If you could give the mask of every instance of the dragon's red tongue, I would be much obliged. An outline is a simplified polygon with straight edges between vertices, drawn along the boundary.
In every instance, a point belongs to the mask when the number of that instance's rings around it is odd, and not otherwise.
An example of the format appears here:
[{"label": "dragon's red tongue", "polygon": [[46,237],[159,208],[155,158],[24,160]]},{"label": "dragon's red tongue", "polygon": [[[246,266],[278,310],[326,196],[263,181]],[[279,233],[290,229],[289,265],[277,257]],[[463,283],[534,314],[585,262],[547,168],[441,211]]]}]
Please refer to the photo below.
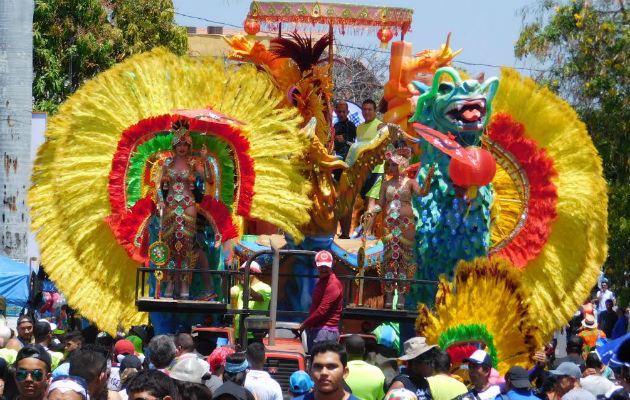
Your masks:
[{"label": "dragon's red tongue", "polygon": [[468,121],[476,121],[480,119],[481,118],[481,114],[480,110],[476,109],[466,109],[462,114],[463,118]]}]

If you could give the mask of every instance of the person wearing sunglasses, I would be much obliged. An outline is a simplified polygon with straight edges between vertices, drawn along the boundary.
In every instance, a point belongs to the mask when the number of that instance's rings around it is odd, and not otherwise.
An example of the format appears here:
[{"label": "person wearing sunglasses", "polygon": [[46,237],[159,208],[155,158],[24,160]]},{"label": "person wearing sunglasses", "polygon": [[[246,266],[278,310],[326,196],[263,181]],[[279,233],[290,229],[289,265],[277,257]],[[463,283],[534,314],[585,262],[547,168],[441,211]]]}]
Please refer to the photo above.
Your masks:
[{"label": "person wearing sunglasses", "polygon": [[18,393],[17,400],[43,400],[48,388],[48,382],[51,376],[51,358],[49,354],[43,346],[36,344],[30,344],[21,348],[17,355],[15,363],[15,377]]}]

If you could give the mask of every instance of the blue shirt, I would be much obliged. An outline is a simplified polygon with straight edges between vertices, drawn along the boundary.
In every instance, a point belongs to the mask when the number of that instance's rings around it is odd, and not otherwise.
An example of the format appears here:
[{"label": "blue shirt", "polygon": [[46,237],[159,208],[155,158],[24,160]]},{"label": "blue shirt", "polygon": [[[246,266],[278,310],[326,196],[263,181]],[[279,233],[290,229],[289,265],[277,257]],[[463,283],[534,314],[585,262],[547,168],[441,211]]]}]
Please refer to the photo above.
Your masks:
[{"label": "blue shirt", "polygon": [[[314,400],[314,392],[313,392],[306,394],[303,396],[303,400]],[[348,400],[361,400],[359,399],[351,393],[350,392],[350,397],[349,395]]]},{"label": "blue shirt", "polygon": [[496,400],[539,400],[539,398],[533,394],[531,390],[516,389],[512,389],[505,395],[500,395],[496,397]]},{"label": "blue shirt", "polygon": [[611,336],[611,339],[615,339],[620,337],[626,334],[628,329],[628,319],[625,315],[618,319],[613,328]]}]

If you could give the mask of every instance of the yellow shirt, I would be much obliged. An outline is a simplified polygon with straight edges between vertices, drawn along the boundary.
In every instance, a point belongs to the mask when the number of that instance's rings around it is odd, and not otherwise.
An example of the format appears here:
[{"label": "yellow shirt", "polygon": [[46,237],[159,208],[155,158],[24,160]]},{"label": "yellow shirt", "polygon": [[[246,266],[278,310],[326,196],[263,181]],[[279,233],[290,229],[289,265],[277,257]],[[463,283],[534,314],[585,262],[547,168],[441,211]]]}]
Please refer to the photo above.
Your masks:
[{"label": "yellow shirt", "polygon": [[450,400],[468,391],[464,384],[456,379],[443,374],[438,374],[427,378],[432,396],[434,400]]},{"label": "yellow shirt", "polygon": [[[262,301],[249,300],[248,305],[250,310],[267,310],[269,309],[271,294],[271,287],[267,284],[259,280],[256,284],[251,285],[250,290],[259,294],[263,297]],[[243,309],[243,287],[241,284],[237,284],[230,289],[230,293],[232,300],[232,304],[236,303],[237,309]],[[240,315],[236,314],[234,320],[234,326],[235,336],[239,338]]]},{"label": "yellow shirt", "polygon": [[368,123],[363,123],[357,127],[357,141],[370,141],[376,137],[378,133],[378,126],[383,122],[376,118]]},{"label": "yellow shirt", "polygon": [[347,363],[349,373],[345,381],[352,391],[352,394],[361,400],[381,400],[384,396],[384,385],[385,377],[382,371],[377,367],[362,360],[354,360]]},{"label": "yellow shirt", "polygon": [[[357,141],[370,141],[376,137],[378,133],[378,126],[383,122],[376,118],[368,123],[363,123],[357,127]],[[384,162],[374,167],[372,171],[374,173],[384,173]],[[375,196],[369,196],[371,197],[378,198],[378,194]]]}]

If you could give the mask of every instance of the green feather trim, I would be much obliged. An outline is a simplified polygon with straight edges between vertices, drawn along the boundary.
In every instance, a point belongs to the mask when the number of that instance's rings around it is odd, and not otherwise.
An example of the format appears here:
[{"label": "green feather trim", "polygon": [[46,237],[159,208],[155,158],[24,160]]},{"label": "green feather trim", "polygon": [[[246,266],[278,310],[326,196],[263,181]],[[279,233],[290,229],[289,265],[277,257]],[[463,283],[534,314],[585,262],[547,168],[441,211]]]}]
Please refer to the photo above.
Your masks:
[{"label": "green feather trim", "polygon": [[130,208],[142,197],[142,190],[143,174],[146,162],[150,157],[156,153],[171,150],[171,142],[173,135],[169,133],[165,135],[156,135],[155,137],[137,146],[136,150],[130,160],[128,169],[126,175],[127,189],[126,187],[127,197],[127,207]]},{"label": "green feather trim", "polygon": [[[193,149],[201,149],[202,144],[205,142],[208,150],[208,157],[212,165],[214,161],[219,167],[219,175],[217,181],[217,185],[219,185],[219,200],[229,207],[233,204],[235,187],[234,176],[235,166],[231,150],[228,144],[210,135],[202,135],[198,133],[192,133],[193,143]],[[169,133],[167,134],[158,134],[153,138],[139,145],[130,160],[126,176],[127,207],[130,208],[142,197],[142,192],[143,176],[147,161],[157,153],[171,151],[172,147],[171,143],[173,135]]]},{"label": "green feather trim", "polygon": [[220,185],[219,200],[230,207],[234,201],[235,179],[234,174],[235,170],[235,166],[232,154],[231,149],[227,143],[210,135],[204,135],[192,133],[193,143],[194,149],[201,149],[202,145],[205,141],[209,156],[214,158],[219,166],[219,175],[217,184]]},{"label": "green feather trim", "polygon": [[480,342],[486,345],[488,354],[491,356],[494,368],[498,365],[497,350],[493,340],[493,336],[488,331],[484,324],[467,324],[465,325],[460,325],[456,327],[450,328],[445,332],[441,334],[438,340],[438,345],[441,349],[445,350],[451,346],[468,342]]}]

